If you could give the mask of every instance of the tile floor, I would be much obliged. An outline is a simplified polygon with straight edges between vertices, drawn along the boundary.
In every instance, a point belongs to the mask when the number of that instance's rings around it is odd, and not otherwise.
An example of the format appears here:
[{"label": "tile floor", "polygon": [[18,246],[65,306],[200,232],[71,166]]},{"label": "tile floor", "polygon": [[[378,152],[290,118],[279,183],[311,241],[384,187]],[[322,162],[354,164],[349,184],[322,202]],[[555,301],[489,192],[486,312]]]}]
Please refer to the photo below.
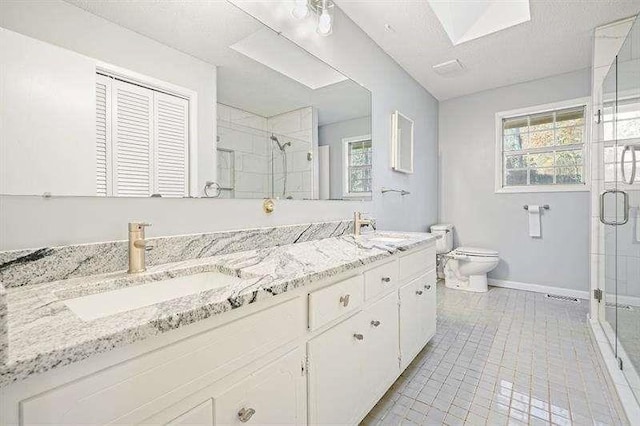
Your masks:
[{"label": "tile floor", "polygon": [[395,425],[399,424],[436,425],[610,425],[628,424],[604,370],[587,322],[588,302],[579,303],[550,300],[541,294],[493,287],[488,293],[477,294],[451,290],[438,284],[438,327],[436,335],[363,421],[364,425]]}]

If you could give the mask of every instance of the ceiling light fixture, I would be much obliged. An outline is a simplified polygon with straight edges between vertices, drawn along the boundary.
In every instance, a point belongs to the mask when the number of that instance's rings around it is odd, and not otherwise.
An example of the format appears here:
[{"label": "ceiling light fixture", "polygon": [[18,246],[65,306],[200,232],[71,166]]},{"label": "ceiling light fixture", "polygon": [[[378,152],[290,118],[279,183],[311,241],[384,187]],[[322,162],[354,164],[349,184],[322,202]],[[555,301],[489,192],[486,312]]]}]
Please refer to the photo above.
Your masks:
[{"label": "ceiling light fixture", "polygon": [[331,34],[333,29],[333,24],[334,2],[331,0],[295,0],[295,5],[291,12],[293,17],[300,20],[304,20],[308,16],[310,11],[316,15],[317,19],[317,25],[316,29],[317,33],[323,36],[327,36]]}]

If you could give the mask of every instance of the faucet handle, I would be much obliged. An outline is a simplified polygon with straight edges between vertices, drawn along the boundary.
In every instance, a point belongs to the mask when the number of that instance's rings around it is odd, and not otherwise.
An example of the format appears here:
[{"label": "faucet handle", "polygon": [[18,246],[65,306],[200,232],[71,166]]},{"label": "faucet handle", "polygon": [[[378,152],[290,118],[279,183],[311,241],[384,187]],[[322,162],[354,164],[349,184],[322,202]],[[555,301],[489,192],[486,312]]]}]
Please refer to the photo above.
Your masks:
[{"label": "faucet handle", "polygon": [[152,225],[150,223],[142,222],[130,222],[128,225],[128,230],[131,232],[143,230],[146,227],[148,227]]}]

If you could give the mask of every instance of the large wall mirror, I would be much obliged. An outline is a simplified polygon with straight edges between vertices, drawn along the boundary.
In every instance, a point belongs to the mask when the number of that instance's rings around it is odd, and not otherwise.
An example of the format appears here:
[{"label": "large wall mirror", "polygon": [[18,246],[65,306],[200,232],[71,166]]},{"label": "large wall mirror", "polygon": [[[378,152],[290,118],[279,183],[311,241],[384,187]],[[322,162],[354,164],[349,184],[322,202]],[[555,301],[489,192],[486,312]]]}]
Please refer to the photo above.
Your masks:
[{"label": "large wall mirror", "polygon": [[117,197],[192,197],[314,199],[365,199],[371,196],[371,96],[369,91],[226,1],[206,2],[119,2],[106,0],[23,1],[0,4],[0,75],[1,107],[0,194]]}]

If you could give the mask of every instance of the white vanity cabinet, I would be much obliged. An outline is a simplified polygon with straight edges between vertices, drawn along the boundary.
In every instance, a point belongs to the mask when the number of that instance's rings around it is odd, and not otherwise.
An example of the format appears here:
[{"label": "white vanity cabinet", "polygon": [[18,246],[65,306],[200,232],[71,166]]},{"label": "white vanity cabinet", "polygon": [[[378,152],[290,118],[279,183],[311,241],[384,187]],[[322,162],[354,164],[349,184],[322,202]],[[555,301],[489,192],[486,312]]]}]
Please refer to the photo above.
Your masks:
[{"label": "white vanity cabinet", "polygon": [[436,271],[431,271],[402,286],[399,291],[400,301],[399,317],[400,325],[400,344],[401,368],[404,370],[417,354],[422,349],[435,333],[436,311],[436,299],[435,295],[436,285]]},{"label": "white vanity cabinet", "polygon": [[434,246],[431,242],[420,247],[283,294],[128,346],[32,377],[0,389],[0,425],[157,424],[179,425],[358,424],[434,334],[436,325],[436,282]]},{"label": "white vanity cabinet", "polygon": [[309,409],[309,424],[356,424],[388,387],[399,375],[398,326],[398,300],[396,292],[392,292],[380,300],[353,316],[309,341],[308,345]]},{"label": "white vanity cabinet", "polygon": [[[422,250],[408,253],[398,259],[374,267],[364,272],[365,302],[361,310],[355,315],[347,315],[345,320],[314,337],[309,342],[307,348],[308,364],[309,424],[356,424],[364,417],[435,333],[436,323],[436,286],[435,253],[433,246]],[[332,304],[327,300],[328,309],[340,303],[337,291]],[[317,314],[310,312],[310,325]],[[315,296],[311,292],[310,301]]]}]

